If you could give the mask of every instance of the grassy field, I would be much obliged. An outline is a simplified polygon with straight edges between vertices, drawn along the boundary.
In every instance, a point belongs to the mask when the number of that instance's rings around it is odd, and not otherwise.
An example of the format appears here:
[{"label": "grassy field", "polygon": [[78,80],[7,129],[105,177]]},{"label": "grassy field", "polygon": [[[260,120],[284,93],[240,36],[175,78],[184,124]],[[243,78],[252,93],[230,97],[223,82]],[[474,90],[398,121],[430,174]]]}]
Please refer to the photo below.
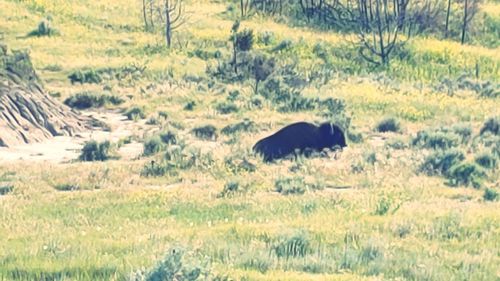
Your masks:
[{"label": "grassy field", "polygon": [[[500,96],[485,96],[486,82],[498,93],[500,58],[499,47],[484,46],[476,41],[469,45],[430,36],[414,38],[407,43],[408,56],[394,59],[387,69],[374,68],[354,58],[350,35],[297,27],[259,15],[242,22],[242,27],[253,29],[257,39],[272,33],[271,44],[256,39],[255,48],[269,54],[271,49],[285,40],[291,40],[293,47],[275,54],[279,61],[297,60],[296,69],[312,81],[316,74],[331,70],[324,82],[311,82],[301,91],[304,98],[343,99],[350,134],[363,136],[361,141],[353,137],[339,159],[329,157],[302,158],[265,164],[251,152],[251,146],[259,139],[294,121],[322,122],[326,117],[318,109],[285,111],[268,99],[260,98],[262,105],[256,105],[251,81],[232,83],[213,79],[207,69],[217,66],[218,58],[203,56],[219,50],[223,56],[230,56],[228,39],[233,21],[224,1],[192,1],[187,5],[188,23],[175,33],[174,48],[166,49],[161,35],[143,32],[139,1],[54,0],[0,0],[0,36],[10,49],[28,49],[34,64],[48,91],[61,100],[83,91],[106,92],[122,97],[126,102],[117,106],[110,105],[100,110],[125,111],[134,106],[141,107],[152,122],[131,139],[145,142],[159,131],[173,131],[181,144],[151,156],[130,160],[117,159],[104,162],[47,163],[28,161],[0,164],[0,187],[13,186],[12,191],[0,196],[0,280],[138,280],[161,261],[176,256],[171,249],[182,249],[183,268],[200,268],[207,280],[500,280],[500,213],[499,136],[479,133],[487,119],[499,116]],[[431,131],[446,128],[436,134],[463,153],[465,162],[472,163],[482,154],[490,155],[495,165],[484,170],[479,187],[453,183],[456,178],[433,175],[422,170],[423,163],[437,151],[414,141],[419,131]],[[132,65],[146,67],[146,71],[137,77],[106,79],[98,84],[71,84],[67,76],[76,71],[92,69],[119,71]],[[143,176],[151,160],[162,161],[168,153],[175,167],[158,177]],[[25,37],[49,14],[59,34],[52,37]],[[401,123],[399,132],[375,133],[376,124],[386,117],[394,117]],[[215,140],[202,140],[191,133],[193,129],[212,124],[219,134]],[[252,121],[253,130],[224,134],[221,130],[245,119]],[[500,3],[488,0],[482,11],[499,21]],[[313,49],[327,49],[328,59],[320,58]],[[224,113],[222,104],[235,104],[234,112]],[[461,133],[461,127],[471,132],[460,141]],[[276,192],[281,183],[287,192]],[[167,115],[166,120],[155,122],[163,114]],[[65,190],[69,185],[78,190]],[[181,157],[173,149],[181,149]]]}]

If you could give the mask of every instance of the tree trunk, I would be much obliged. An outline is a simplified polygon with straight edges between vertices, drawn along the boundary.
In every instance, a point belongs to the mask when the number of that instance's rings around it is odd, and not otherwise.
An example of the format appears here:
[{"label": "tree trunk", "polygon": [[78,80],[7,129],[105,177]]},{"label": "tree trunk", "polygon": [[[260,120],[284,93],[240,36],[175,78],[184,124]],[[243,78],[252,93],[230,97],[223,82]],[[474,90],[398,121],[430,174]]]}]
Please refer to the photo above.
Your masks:
[{"label": "tree trunk", "polygon": [[143,16],[145,28],[145,31],[149,31],[149,26],[147,17],[146,0],[144,0],[142,1],[143,9]]},{"label": "tree trunk", "polygon": [[445,32],[445,38],[448,38],[449,32],[449,20],[451,8],[451,0],[448,0],[448,4],[446,17]]},{"label": "tree trunk", "polygon": [[465,43],[465,39],[467,27],[467,25],[468,19],[467,21],[468,15],[468,1],[470,0],[465,0],[464,7],[464,12],[463,25],[462,29],[461,44],[463,45]]},{"label": "tree trunk", "polygon": [[170,4],[169,0],[165,0],[165,13],[166,17],[165,24],[165,34],[167,46],[169,49],[171,46],[171,37],[172,35],[170,13]]}]

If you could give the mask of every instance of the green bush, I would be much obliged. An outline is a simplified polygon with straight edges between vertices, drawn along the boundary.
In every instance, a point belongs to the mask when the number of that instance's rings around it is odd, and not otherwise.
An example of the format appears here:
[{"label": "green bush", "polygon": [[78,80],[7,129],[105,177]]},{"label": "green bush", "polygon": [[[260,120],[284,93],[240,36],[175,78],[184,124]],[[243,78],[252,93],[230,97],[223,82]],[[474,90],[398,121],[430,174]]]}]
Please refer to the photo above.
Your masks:
[{"label": "green bush", "polygon": [[76,83],[77,82],[81,84],[87,83],[91,83],[98,84],[102,82],[102,79],[99,73],[94,70],[90,69],[92,70],[79,70],[72,73],[68,76],[72,84]]},{"label": "green bush", "polygon": [[483,199],[486,201],[497,201],[499,198],[499,193],[493,189],[491,188],[486,188],[483,195]]},{"label": "green bush", "polygon": [[307,191],[307,186],[305,182],[303,177],[289,177],[287,178],[281,178],[276,180],[275,183],[275,187],[276,191],[284,195],[297,194],[303,194]]},{"label": "green bush", "polygon": [[177,144],[178,142],[177,137],[175,133],[171,131],[164,131],[166,132],[161,132],[159,136],[160,136],[162,142],[166,144]]},{"label": "green bush", "polygon": [[78,158],[82,161],[104,161],[108,160],[112,158],[111,153],[111,143],[108,141],[106,141],[99,143],[95,141],[89,141],[84,144],[84,145],[82,149],[81,154]]},{"label": "green bush", "polygon": [[456,165],[451,168],[448,177],[449,181],[452,186],[461,186],[459,185],[468,186],[472,185],[475,188],[480,188],[482,185],[482,181],[486,174],[481,167],[474,163],[464,162],[466,163],[461,163]]},{"label": "green bush", "polygon": [[208,275],[209,271],[206,265],[194,260],[189,260],[184,250],[179,248],[175,248],[170,250],[168,254],[151,270],[145,274],[145,279],[134,277],[134,279],[149,281],[163,281],[172,280],[187,281],[206,280],[204,276]]},{"label": "green bush", "polygon": [[389,117],[382,120],[376,125],[375,130],[378,132],[400,132],[401,130],[401,128],[400,121],[393,117]]},{"label": "green bush", "polygon": [[164,150],[165,148],[165,144],[159,136],[154,136],[150,138],[144,143],[144,147],[143,152],[144,156],[150,156],[158,153]]},{"label": "green bush", "polygon": [[52,27],[52,17],[48,17],[39,22],[39,23],[36,29],[28,33],[27,36],[30,37],[37,36],[35,37],[50,36],[59,35],[59,31],[56,29]]},{"label": "green bush", "polygon": [[289,237],[283,237],[272,246],[273,251],[275,255],[279,258],[283,258],[287,259],[291,258],[304,257],[309,254],[313,253],[312,247],[309,236],[305,233],[301,232],[296,234]]},{"label": "green bush", "polygon": [[255,122],[251,120],[245,118],[243,121],[235,124],[229,125],[225,127],[221,130],[221,133],[227,135],[231,135],[240,132],[256,132],[257,130]]},{"label": "green bush", "polygon": [[78,109],[98,108],[109,104],[114,105],[120,105],[125,101],[121,98],[113,95],[104,95],[86,91],[87,92],[82,92],[67,98],[64,103],[70,107]]},{"label": "green bush", "polygon": [[190,101],[184,106],[184,110],[189,111],[193,111],[195,106],[196,106],[196,102],[194,101]]},{"label": "green bush", "polygon": [[125,112],[125,116],[126,116],[128,120],[133,120],[144,119],[146,116],[144,111],[145,110],[139,107],[132,107]]},{"label": "green bush", "polygon": [[495,156],[488,152],[483,152],[475,157],[475,162],[482,167],[488,169],[495,169],[497,166],[497,160],[495,157]]},{"label": "green bush", "polygon": [[428,156],[423,163],[419,169],[429,175],[447,175],[451,167],[452,167],[462,162],[465,158],[464,153],[458,150],[454,149],[450,149],[445,151],[437,151]]},{"label": "green bush", "polygon": [[5,185],[0,185],[0,196],[2,196],[12,192],[14,190],[14,186],[9,184]]},{"label": "green bush", "polygon": [[223,189],[221,193],[220,192],[219,197],[232,197],[236,195],[236,194],[240,194],[246,192],[248,188],[248,186],[246,185],[244,185],[237,181],[230,181],[225,184]]},{"label": "green bush", "polygon": [[500,116],[496,116],[498,117],[493,117],[487,120],[484,124],[480,131],[480,135],[482,135],[488,132],[489,132],[494,135],[500,135]]},{"label": "green bush", "polygon": [[142,170],[140,174],[141,176],[146,177],[160,177],[165,175],[172,170],[172,166],[165,162],[162,162],[158,163],[155,161],[151,161],[150,163],[145,165]]},{"label": "green bush", "polygon": [[204,140],[216,140],[217,138],[217,130],[215,126],[211,125],[206,125],[204,126],[198,127],[193,129],[192,132],[197,138]]},{"label": "green bush", "polygon": [[458,136],[453,133],[447,133],[439,131],[421,131],[417,133],[417,135],[412,141],[412,145],[419,147],[437,149],[447,149],[452,148],[458,145],[460,141]]},{"label": "green bush", "polygon": [[234,103],[230,103],[225,102],[217,104],[216,109],[220,114],[228,114],[236,112],[238,112],[238,108]]}]

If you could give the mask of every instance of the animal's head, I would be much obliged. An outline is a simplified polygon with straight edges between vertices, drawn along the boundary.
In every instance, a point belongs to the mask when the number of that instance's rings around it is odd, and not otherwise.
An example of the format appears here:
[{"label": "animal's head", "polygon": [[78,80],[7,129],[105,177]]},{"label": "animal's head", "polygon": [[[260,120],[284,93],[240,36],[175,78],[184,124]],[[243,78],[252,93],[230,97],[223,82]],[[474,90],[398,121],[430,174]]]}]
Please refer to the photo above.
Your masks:
[{"label": "animal's head", "polygon": [[320,125],[319,130],[325,147],[327,147],[331,148],[335,146],[340,146],[338,147],[343,148],[347,146],[345,137],[344,133],[341,128],[334,124],[328,123],[324,123]]}]

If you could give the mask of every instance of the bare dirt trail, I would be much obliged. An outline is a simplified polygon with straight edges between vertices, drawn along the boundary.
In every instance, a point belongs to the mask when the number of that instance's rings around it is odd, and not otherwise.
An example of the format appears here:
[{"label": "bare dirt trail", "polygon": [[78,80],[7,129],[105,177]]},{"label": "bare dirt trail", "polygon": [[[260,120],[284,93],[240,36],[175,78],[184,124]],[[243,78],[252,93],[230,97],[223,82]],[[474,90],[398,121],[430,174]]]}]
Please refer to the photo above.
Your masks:
[{"label": "bare dirt trail", "polygon": [[[143,120],[137,122],[128,120],[125,116],[115,112],[82,112],[82,115],[90,116],[105,123],[110,127],[111,131],[106,131],[102,129],[94,129],[79,133],[72,137],[68,136],[57,136],[51,139],[37,143],[25,144],[9,147],[0,147],[0,164],[7,164],[16,161],[27,161],[31,162],[35,161],[39,162],[48,161],[55,163],[60,163],[72,161],[77,159],[85,142],[90,140],[101,141],[107,140],[113,143],[131,136],[142,136],[146,131],[148,127]],[[122,159],[127,160],[138,157],[142,152],[143,147],[141,143],[133,141],[123,145],[119,148],[118,153]]]}]

